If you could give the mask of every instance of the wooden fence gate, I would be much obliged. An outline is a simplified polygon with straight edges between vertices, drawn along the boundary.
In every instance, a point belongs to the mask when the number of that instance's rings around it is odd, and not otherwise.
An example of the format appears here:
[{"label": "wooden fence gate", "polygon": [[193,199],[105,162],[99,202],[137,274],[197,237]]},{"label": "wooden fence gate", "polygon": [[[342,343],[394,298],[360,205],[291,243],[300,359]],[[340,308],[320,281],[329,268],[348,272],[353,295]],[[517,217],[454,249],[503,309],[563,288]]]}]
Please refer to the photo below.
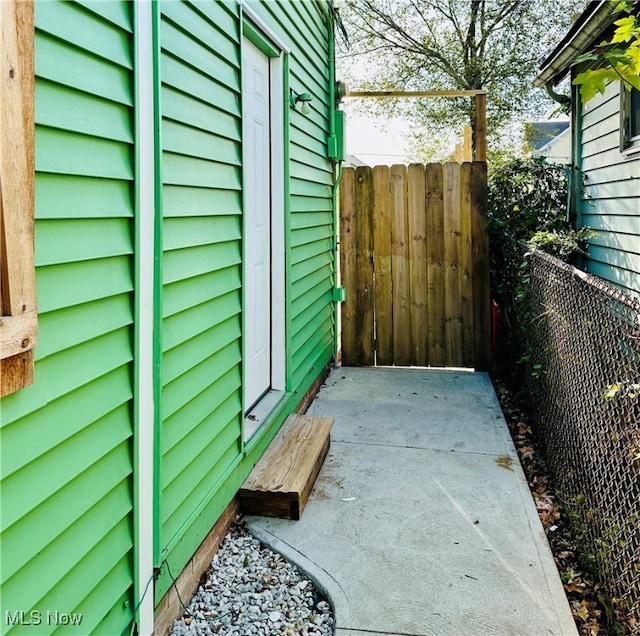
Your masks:
[{"label": "wooden fence gate", "polygon": [[381,365],[489,368],[491,353],[491,336],[488,243],[486,223],[486,162],[423,164],[349,168],[344,169],[340,189],[340,262],[342,283],[346,289],[346,300],[342,306],[342,363],[346,365]]}]

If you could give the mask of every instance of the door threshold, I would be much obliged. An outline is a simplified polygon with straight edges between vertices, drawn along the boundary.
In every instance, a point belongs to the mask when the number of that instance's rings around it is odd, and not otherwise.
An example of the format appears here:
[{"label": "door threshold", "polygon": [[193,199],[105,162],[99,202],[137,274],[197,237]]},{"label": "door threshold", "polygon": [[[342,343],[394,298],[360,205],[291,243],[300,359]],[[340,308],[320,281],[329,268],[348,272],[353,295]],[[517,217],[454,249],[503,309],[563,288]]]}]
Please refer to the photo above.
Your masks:
[{"label": "door threshold", "polygon": [[244,428],[244,443],[248,442],[264,422],[275,409],[287,393],[283,390],[271,390],[267,392],[245,417]]}]

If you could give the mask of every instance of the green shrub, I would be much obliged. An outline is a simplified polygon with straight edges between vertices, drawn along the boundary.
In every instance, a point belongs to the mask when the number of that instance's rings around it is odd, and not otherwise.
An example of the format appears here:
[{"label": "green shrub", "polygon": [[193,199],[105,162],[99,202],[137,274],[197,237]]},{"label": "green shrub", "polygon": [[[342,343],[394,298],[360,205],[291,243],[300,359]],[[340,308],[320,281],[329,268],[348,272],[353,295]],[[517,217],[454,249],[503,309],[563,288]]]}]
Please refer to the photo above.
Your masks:
[{"label": "green shrub", "polygon": [[579,254],[585,254],[586,242],[593,234],[589,229],[574,230],[567,220],[567,178],[563,166],[546,163],[543,158],[525,159],[515,158],[490,170],[488,186],[488,223],[490,246],[490,270],[492,294],[501,310],[500,335],[500,347],[496,357],[496,371],[513,388],[521,388],[525,385],[526,362],[531,363],[527,334],[531,318],[528,307],[528,290],[529,274],[525,254],[528,249],[541,249],[566,262],[574,262]]},{"label": "green shrub", "polygon": [[562,166],[546,163],[542,158],[528,159],[515,158],[492,170],[489,175],[488,210],[489,229],[491,238],[499,243],[503,237],[508,240],[527,241],[538,231],[554,232],[561,232],[571,230],[566,220],[567,194],[567,181],[565,171]]}]

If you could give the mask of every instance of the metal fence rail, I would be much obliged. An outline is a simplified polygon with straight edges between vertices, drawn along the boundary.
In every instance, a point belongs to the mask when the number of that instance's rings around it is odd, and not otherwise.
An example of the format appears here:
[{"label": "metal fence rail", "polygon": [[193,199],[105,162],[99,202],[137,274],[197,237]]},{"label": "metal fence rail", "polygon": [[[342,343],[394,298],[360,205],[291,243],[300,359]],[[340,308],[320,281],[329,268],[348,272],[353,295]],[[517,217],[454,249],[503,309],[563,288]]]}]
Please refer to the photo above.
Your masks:
[{"label": "metal fence rail", "polygon": [[528,254],[530,279],[528,308],[531,319],[529,338],[529,374],[536,432],[544,448],[559,493],[569,504],[585,537],[587,548],[594,558],[603,583],[613,600],[615,613],[629,634],[640,635],[640,303],[604,282],[539,251]]}]

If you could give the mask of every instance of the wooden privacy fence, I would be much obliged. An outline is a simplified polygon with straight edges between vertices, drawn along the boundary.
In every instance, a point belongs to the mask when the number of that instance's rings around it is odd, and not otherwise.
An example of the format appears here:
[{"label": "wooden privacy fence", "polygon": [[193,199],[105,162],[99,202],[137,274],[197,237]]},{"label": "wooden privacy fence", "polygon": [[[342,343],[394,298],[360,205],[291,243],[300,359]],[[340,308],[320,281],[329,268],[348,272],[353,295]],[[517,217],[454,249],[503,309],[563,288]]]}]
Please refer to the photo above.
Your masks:
[{"label": "wooden privacy fence", "polygon": [[489,368],[491,352],[488,242],[486,224],[486,162],[423,164],[349,168],[343,170],[340,200],[340,259],[342,283],[346,289],[346,300],[342,306],[342,362],[346,365],[384,365]]}]

